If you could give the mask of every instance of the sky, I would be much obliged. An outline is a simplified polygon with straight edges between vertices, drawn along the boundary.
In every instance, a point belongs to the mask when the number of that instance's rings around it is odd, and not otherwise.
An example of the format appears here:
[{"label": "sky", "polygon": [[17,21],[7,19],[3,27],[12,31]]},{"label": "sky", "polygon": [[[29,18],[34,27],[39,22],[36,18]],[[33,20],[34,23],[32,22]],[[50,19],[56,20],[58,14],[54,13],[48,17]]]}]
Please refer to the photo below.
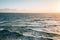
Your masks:
[{"label": "sky", "polygon": [[27,13],[25,12],[30,13],[45,13],[56,12],[60,12],[60,0],[0,0],[0,12],[20,12]]}]

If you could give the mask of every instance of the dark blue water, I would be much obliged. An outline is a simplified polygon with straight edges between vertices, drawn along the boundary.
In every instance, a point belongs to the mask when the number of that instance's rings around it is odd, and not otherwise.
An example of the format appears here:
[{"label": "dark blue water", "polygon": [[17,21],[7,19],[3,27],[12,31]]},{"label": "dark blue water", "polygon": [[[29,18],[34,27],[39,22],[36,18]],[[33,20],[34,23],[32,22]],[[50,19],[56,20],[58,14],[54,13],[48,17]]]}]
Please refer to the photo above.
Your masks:
[{"label": "dark blue water", "polygon": [[[40,13],[40,14],[37,14],[37,13],[0,13],[0,30],[1,32],[0,33],[1,36],[0,37],[1,40],[56,40],[56,39],[59,40],[59,37],[60,37],[60,30],[59,30],[60,28],[59,26],[60,26],[60,21],[59,21],[60,20],[59,18],[59,16],[56,15],[53,15],[54,14]],[[22,36],[19,36],[19,35],[22,35]],[[6,36],[4,37],[4,35]],[[16,36],[17,34],[18,36]],[[2,39],[3,37],[4,39]],[[5,33],[5,34],[2,34]],[[13,35],[13,34],[15,34]],[[8,36],[7,36],[8,35]],[[15,35],[15,36],[14,36]],[[5,38],[6,37],[6,38]]]}]

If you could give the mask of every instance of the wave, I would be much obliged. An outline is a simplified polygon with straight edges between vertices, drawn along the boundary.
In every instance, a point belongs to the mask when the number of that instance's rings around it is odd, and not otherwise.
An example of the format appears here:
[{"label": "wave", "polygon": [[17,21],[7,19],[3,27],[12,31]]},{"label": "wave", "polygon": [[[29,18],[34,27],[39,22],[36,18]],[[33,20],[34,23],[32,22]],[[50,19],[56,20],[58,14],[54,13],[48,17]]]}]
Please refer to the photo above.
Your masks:
[{"label": "wave", "polygon": [[[21,34],[15,32],[11,32],[7,30],[4,30],[0,31],[0,40],[53,40],[54,39],[46,38],[42,37],[38,38],[30,36],[25,36]],[[4,39],[2,39],[2,38],[3,38]]]}]

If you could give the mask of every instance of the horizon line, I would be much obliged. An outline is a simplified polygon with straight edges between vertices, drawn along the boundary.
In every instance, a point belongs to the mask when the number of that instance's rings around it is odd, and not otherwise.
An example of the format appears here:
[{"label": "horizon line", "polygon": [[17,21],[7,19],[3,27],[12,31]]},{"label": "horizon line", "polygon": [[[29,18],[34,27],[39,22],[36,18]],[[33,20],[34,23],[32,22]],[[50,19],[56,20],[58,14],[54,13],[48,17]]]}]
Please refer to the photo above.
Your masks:
[{"label": "horizon line", "polygon": [[[0,12],[1,13],[29,13],[27,12]],[[39,14],[57,14],[55,13],[36,13]],[[59,14],[60,14],[60,13],[56,13]],[[35,12],[34,14],[36,14]]]}]

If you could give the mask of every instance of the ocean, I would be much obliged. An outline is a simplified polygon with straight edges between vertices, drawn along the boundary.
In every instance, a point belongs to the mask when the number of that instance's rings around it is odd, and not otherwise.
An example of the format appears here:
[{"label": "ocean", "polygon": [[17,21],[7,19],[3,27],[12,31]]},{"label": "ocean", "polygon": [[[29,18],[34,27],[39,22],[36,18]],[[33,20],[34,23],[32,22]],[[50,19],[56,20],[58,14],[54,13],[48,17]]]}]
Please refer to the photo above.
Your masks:
[{"label": "ocean", "polygon": [[60,14],[55,14],[41,13],[0,13],[0,40],[60,40]]}]

